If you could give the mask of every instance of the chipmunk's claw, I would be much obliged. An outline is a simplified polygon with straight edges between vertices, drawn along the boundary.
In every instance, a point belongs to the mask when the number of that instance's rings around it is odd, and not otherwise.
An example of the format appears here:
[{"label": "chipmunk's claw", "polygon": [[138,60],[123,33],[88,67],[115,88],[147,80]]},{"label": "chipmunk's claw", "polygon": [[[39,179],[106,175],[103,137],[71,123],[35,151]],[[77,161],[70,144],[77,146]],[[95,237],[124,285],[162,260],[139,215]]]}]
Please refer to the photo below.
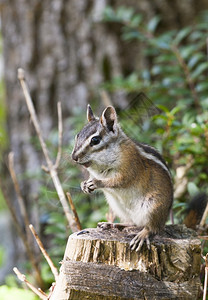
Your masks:
[{"label": "chipmunk's claw", "polygon": [[93,192],[97,187],[94,181],[95,180],[88,180],[81,183],[81,188],[83,192],[88,194]]},{"label": "chipmunk's claw", "polygon": [[145,228],[144,228],[131,240],[130,244],[131,250],[136,250],[134,251],[139,252],[141,249],[144,243],[145,242],[146,242],[148,250],[150,250],[150,244],[149,235],[149,231]]}]

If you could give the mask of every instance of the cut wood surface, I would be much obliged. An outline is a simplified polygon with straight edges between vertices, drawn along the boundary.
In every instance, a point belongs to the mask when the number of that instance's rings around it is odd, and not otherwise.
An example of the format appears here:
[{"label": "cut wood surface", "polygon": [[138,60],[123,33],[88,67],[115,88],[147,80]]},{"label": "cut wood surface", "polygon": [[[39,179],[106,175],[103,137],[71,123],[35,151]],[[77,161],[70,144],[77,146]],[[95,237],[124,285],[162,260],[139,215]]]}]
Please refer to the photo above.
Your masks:
[{"label": "cut wood surface", "polygon": [[50,299],[55,300],[78,299],[169,299],[188,299],[192,300],[197,299],[200,294],[201,286],[199,277],[201,260],[201,243],[193,230],[188,229],[183,225],[167,225],[162,235],[156,235],[151,241],[151,248],[149,251],[145,244],[139,253],[130,250],[129,244],[132,238],[138,231],[137,227],[125,228],[121,231],[116,228],[105,230],[98,228],[87,229],[79,233],[72,234],[69,238],[61,268],[59,278],[53,293]]}]

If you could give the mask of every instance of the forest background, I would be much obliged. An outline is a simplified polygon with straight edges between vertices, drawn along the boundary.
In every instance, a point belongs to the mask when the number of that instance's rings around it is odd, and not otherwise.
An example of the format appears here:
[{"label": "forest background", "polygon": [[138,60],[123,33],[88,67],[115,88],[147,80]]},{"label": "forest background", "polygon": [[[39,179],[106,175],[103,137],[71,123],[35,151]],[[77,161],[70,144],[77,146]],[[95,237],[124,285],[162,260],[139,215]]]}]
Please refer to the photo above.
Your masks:
[{"label": "forest background", "polygon": [[[45,163],[43,155],[26,107],[22,91],[17,78],[17,70],[20,66],[25,70],[27,80],[44,136],[51,155],[55,161],[58,146],[57,115],[57,102],[61,100],[63,113],[63,152],[58,171],[65,192],[70,191],[83,227],[95,227],[98,221],[105,221],[108,208],[102,194],[87,196],[80,191],[80,183],[85,174],[78,167],[72,164],[70,157],[74,142],[74,137],[86,121],[86,107],[89,102],[98,116],[107,103],[102,91],[106,92],[111,102],[116,108],[123,128],[133,138],[155,146],[162,154],[170,166],[175,186],[174,213],[175,223],[182,223],[183,214],[191,198],[198,192],[208,192],[208,79],[208,4],[206,0],[178,1],[161,0],[151,1],[120,1],[106,0],[94,1],[86,0],[18,1],[1,1],[1,60],[2,64],[0,90],[0,155],[1,159],[0,236],[0,298],[9,300],[8,295],[28,299],[35,297],[21,290],[12,271],[13,266],[18,266],[33,279],[33,271],[22,241],[18,234],[5,201],[6,196],[14,210],[24,232],[24,225],[17,199],[8,169],[8,154],[11,150],[14,154],[14,166],[30,221],[38,232],[52,259],[58,267],[63,255],[67,239],[70,233],[63,211],[50,177],[42,171],[41,165]],[[49,268],[41,256],[34,242],[31,247],[35,252],[45,289],[49,287],[53,279]],[[149,100],[160,109],[160,113],[152,116]]]}]

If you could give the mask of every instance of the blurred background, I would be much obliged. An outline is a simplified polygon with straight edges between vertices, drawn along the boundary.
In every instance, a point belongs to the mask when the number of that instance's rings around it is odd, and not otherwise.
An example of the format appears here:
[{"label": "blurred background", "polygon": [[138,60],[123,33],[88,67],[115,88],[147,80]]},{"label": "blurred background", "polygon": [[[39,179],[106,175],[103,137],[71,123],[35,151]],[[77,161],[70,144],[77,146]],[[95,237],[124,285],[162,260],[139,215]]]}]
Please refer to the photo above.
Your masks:
[{"label": "blurred background", "polygon": [[[70,191],[83,227],[94,227],[98,221],[105,221],[108,208],[103,195],[98,193],[91,196],[83,194],[80,189],[80,183],[86,175],[79,167],[72,164],[70,156],[74,143],[74,137],[86,122],[86,107],[89,102],[97,116],[109,102],[115,106],[119,114],[121,123],[126,133],[135,139],[155,146],[162,154],[170,166],[175,186],[174,215],[175,223],[183,223],[183,214],[191,198],[199,192],[208,192],[208,12],[208,2],[204,0],[177,1],[159,0],[128,0],[124,1],[102,0],[97,1],[87,0],[35,0],[1,0],[0,5],[1,12],[0,103],[0,154],[1,158],[0,233],[0,299],[29,299],[35,299],[33,295],[20,289],[18,282],[13,274],[12,268],[17,265],[36,285],[33,268],[27,252],[16,228],[18,223],[24,236],[25,232],[23,219],[8,169],[8,152],[14,151],[14,166],[29,219],[38,232],[52,259],[58,268],[63,255],[68,236],[71,232],[67,226],[62,207],[59,201],[50,176],[42,171],[41,166],[45,161],[27,109],[21,88],[17,78],[17,68],[24,68],[34,104],[51,157],[55,160],[58,146],[58,132],[57,101],[62,102],[64,131],[63,138],[63,152],[58,171],[64,190]],[[42,287],[46,290],[54,280],[48,267],[32,239],[30,246],[35,255],[40,274]],[[151,102],[160,109],[160,114],[151,114],[152,106]],[[6,202],[15,210],[16,224],[14,220]]]}]

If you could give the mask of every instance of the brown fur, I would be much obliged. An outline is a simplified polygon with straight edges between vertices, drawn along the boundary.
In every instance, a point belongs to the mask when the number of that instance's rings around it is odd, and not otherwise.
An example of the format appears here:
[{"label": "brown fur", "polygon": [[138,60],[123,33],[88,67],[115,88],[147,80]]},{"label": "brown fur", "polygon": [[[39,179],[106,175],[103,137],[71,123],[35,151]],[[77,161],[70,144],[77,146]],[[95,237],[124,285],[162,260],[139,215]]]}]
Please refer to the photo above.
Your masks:
[{"label": "brown fur", "polygon": [[[150,234],[160,232],[163,228],[167,219],[169,211],[171,207],[173,198],[173,190],[170,175],[167,167],[164,161],[158,152],[153,148],[147,145],[135,143],[124,134],[117,123],[117,117],[114,107],[108,107],[103,112],[100,122],[94,118],[92,111],[89,109],[88,114],[89,122],[79,134],[79,140],[75,146],[74,157],[79,146],[81,148],[86,136],[89,137],[99,129],[99,135],[101,138],[107,137],[107,142],[103,142],[100,147],[91,148],[89,145],[83,150],[84,154],[90,151],[91,155],[101,152],[100,158],[94,161],[92,156],[91,168],[98,171],[93,177],[90,178],[81,185],[84,192],[90,193],[96,189],[103,188],[118,189],[122,191],[126,189],[127,194],[126,198],[128,202],[128,193],[134,192],[136,207],[142,212],[148,211],[150,217],[146,217],[147,222],[139,233],[131,242],[132,249],[139,250],[145,240],[149,243],[148,239]],[[140,214],[139,223],[137,214],[132,221],[138,225],[144,216]],[[96,175],[99,177],[99,172],[106,175],[97,180]],[[132,209],[130,204],[127,209]],[[138,194],[138,203],[137,200],[137,192]],[[79,156],[84,155],[80,153]]]}]

